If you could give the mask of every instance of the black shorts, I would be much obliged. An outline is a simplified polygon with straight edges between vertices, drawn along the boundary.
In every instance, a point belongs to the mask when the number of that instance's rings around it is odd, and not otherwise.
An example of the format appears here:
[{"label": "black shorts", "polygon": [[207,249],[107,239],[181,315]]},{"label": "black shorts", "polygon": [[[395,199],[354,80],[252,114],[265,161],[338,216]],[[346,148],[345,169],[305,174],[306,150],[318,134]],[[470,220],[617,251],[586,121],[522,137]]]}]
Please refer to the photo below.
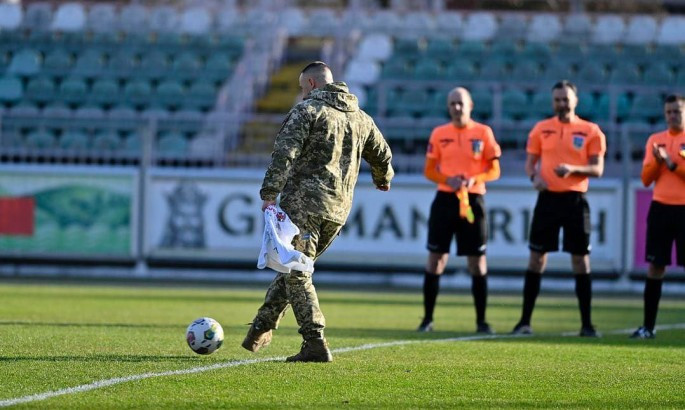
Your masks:
[{"label": "black shorts", "polygon": [[461,256],[480,256],[485,254],[487,238],[487,221],[485,213],[485,206],[483,196],[479,194],[469,194],[469,201],[474,214],[474,223],[469,223],[466,219],[459,216],[459,202],[455,193],[438,191],[431,206],[428,228],[428,239],[427,248],[430,252],[439,253],[449,253],[452,237],[456,235],[457,250],[456,255]]},{"label": "black shorts", "polygon": [[533,216],[530,234],[529,249],[536,252],[544,253],[559,251],[559,237],[560,229],[563,228],[563,251],[575,255],[586,255],[590,253],[590,234],[591,230],[589,205],[584,193],[578,192],[559,192],[541,191],[538,196]]},{"label": "black shorts", "polygon": [[652,200],[647,218],[646,253],[645,260],[657,266],[667,266],[671,264],[672,247],[674,240],[676,245],[676,254],[677,264],[681,266],[685,266],[685,205],[668,205]]}]

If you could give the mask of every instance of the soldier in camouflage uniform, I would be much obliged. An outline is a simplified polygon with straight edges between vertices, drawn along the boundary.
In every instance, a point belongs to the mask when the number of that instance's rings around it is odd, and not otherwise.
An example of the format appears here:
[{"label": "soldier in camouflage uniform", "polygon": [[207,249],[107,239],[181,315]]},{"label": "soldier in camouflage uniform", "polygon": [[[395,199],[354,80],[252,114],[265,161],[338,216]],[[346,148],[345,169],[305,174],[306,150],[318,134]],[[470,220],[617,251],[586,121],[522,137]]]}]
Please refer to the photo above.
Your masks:
[{"label": "soldier in camouflage uniform", "polygon": [[[280,193],[280,206],[300,229],[300,234],[293,239],[294,248],[315,260],[328,248],[340,231],[349,214],[362,158],[370,164],[374,184],[380,191],[388,191],[394,172],[391,165],[391,150],[371,117],[359,108],[357,97],[349,93],[346,83],[333,81],[332,73],[324,62],[313,62],[302,70],[299,80],[304,100],[295,105],[288,114],[276,139],[271,162],[266,172],[260,193],[263,202],[262,210],[275,203]],[[328,362],[333,360],[323,333],[325,322],[312,281],[312,272],[293,271],[289,273],[278,273],[267,291],[264,303],[255,317],[242,346],[254,352],[270,343],[272,334],[289,305],[292,307],[304,341],[298,354],[287,358],[287,361],[305,361]]]}]

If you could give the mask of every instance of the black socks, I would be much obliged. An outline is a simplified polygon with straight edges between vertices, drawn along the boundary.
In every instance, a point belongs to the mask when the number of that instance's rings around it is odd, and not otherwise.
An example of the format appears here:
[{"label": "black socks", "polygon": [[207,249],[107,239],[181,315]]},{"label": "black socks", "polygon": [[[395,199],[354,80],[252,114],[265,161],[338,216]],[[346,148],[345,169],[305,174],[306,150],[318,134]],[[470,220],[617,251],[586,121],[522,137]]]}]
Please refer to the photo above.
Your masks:
[{"label": "black socks", "polygon": [[472,276],[472,282],[471,291],[473,296],[474,304],[476,312],[476,323],[481,324],[485,322],[485,314],[487,302],[487,275],[478,275],[476,276]]},{"label": "black socks", "polygon": [[644,298],[644,321],[643,326],[652,332],[655,326],[657,313],[662,290],[663,279],[647,278],[645,283]]},{"label": "black socks", "polygon": [[542,274],[528,270],[526,273],[523,291],[523,304],[522,315],[519,324],[529,326],[533,310],[535,306],[536,299],[539,293]]},{"label": "black socks", "polygon": [[433,321],[433,314],[436,302],[437,296],[439,292],[440,275],[435,274],[427,272],[426,271],[424,279],[423,291],[424,299],[424,322]]},{"label": "black socks", "polygon": [[579,308],[581,317],[582,328],[592,328],[591,315],[591,300],[592,296],[591,279],[589,274],[575,274],[575,292],[578,299]]}]

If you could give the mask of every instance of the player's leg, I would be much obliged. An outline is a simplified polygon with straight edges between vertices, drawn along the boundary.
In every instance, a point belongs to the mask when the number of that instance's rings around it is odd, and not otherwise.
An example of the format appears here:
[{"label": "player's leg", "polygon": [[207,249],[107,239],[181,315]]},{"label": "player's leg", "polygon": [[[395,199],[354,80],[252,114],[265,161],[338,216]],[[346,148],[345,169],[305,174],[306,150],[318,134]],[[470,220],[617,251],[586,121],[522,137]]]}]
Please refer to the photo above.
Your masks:
[{"label": "player's leg", "polygon": [[[650,339],[655,337],[655,326],[666,267],[671,264],[671,251],[674,239],[676,241],[677,255],[680,259],[685,259],[682,255],[685,242],[685,233],[679,232],[682,221],[678,220],[684,216],[682,212],[678,212],[678,208],[652,201],[648,214],[647,221],[646,249],[645,258],[649,262],[649,266],[643,294],[644,308],[643,325],[636,330],[631,336],[633,338]],[[685,264],[685,260],[680,260],[680,264]]]},{"label": "player's leg", "polygon": [[474,215],[474,222],[470,223],[464,219],[459,220],[457,232],[457,256],[467,256],[467,268],[471,277],[471,288],[476,314],[476,333],[492,334],[493,330],[486,321],[487,293],[487,264],[485,255],[487,240],[487,221],[483,195],[469,194],[469,199]]},{"label": "player's leg", "polygon": [[592,286],[590,272],[590,236],[591,228],[589,204],[584,194],[580,193],[569,193],[563,226],[564,235],[563,246],[564,251],[571,254],[571,263],[575,281],[575,288],[581,320],[580,336],[587,337],[599,337],[592,323],[591,315]]},{"label": "player's leg", "polygon": [[[320,308],[317,293],[312,281],[312,272],[305,272],[294,270],[285,275],[286,292],[294,313],[297,322],[300,328],[299,332],[304,340],[300,352],[293,356],[288,357],[286,361],[301,361],[328,362],[332,361],[332,356],[324,336],[325,318]],[[294,238],[293,243],[294,248],[312,258],[317,258],[332,242],[340,231],[341,225],[311,215],[304,224],[298,224],[301,232]]]},{"label": "player's leg", "polygon": [[244,348],[253,352],[257,352],[260,348],[265,347],[270,344],[272,336],[272,329],[276,329],[280,320],[286,312],[288,304],[285,282],[285,275],[279,272],[268,288],[263,305],[259,308],[256,316],[251,324],[246,336],[242,343]]},{"label": "player's leg", "polygon": [[528,264],[524,279],[522,313],[519,321],[512,330],[512,334],[532,334],[531,319],[535,304],[540,291],[542,274],[546,267],[548,252],[557,251],[559,246],[558,240],[561,223],[561,219],[559,207],[559,198],[553,193],[543,191],[538,196],[531,224],[529,246],[530,251]]},{"label": "player's leg", "polygon": [[425,332],[433,330],[433,315],[440,287],[440,278],[444,271],[449,258],[448,254],[453,236],[456,229],[456,221],[458,217],[458,201],[454,193],[437,192],[434,201],[432,202],[428,224],[428,235],[427,248],[429,253],[425,269],[423,289],[424,316],[416,331]]}]

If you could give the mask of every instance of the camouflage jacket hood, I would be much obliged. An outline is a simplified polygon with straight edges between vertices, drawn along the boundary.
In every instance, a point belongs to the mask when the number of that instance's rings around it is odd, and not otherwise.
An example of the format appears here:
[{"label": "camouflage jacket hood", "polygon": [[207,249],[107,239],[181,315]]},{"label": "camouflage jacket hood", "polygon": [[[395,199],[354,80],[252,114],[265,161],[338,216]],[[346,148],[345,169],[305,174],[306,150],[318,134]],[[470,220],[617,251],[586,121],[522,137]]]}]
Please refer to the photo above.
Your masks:
[{"label": "camouflage jacket hood", "polygon": [[356,96],[349,94],[346,83],[336,82],[314,90],[303,100],[290,110],[276,138],[271,163],[266,172],[260,193],[262,200],[274,200],[281,194],[280,206],[299,227],[310,214],[344,225],[351,208],[354,187],[357,181],[362,157],[370,164],[373,182],[376,186],[389,185],[394,174],[391,164],[392,155],[388,145],[371,117],[359,108]]},{"label": "camouflage jacket hood", "polygon": [[343,82],[336,82],[328,84],[322,88],[313,90],[304,100],[310,99],[319,100],[340,111],[349,112],[353,112],[359,110],[359,106],[357,97],[349,92],[347,85]]}]

